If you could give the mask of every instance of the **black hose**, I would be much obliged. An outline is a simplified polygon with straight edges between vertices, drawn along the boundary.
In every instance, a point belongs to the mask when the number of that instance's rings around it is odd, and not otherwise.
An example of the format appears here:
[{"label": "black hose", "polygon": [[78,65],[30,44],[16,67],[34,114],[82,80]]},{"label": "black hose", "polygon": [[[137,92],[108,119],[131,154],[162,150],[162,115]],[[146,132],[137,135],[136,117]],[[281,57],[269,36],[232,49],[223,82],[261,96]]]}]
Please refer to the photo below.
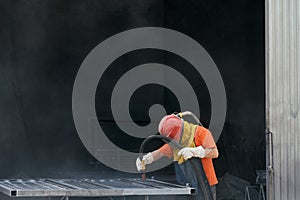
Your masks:
[{"label": "black hose", "polygon": [[193,158],[186,161],[191,162],[192,165],[197,176],[197,179],[203,193],[206,193],[204,194],[203,195],[205,200],[212,200],[214,199],[213,196],[211,189],[204,171],[202,163],[200,159]]},{"label": "black hose", "polygon": [[[186,162],[190,162],[191,165],[195,173],[196,173],[198,185],[201,187],[196,189],[200,190],[205,194],[203,194],[203,199],[205,200],[213,200],[213,197],[212,192],[208,183],[208,181],[203,168],[202,163],[200,159],[192,159],[194,158],[184,161]],[[183,147],[182,145],[170,138],[165,136],[159,135],[151,135],[153,136],[148,136],[141,144],[139,151],[139,158],[142,162],[144,148],[145,144],[149,141],[153,139],[160,139],[171,146],[172,147],[178,149],[182,149]],[[202,199],[202,198],[198,197],[198,198]]]}]

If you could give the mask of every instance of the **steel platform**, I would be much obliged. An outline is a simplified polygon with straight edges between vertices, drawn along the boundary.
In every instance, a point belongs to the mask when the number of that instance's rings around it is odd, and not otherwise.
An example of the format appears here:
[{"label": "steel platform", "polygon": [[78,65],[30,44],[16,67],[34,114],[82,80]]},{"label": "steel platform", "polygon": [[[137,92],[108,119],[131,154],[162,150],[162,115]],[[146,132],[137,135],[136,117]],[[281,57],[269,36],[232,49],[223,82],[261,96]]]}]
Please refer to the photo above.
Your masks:
[{"label": "steel platform", "polygon": [[120,196],[143,195],[147,196],[150,195],[190,195],[195,193],[194,188],[182,186],[153,179],[148,179],[144,180],[138,179],[101,179],[97,180],[93,179],[34,179],[26,180],[16,179],[14,180],[0,180],[0,191],[5,194],[12,197],[55,197],[59,196],[64,197],[91,197],[114,196]]}]

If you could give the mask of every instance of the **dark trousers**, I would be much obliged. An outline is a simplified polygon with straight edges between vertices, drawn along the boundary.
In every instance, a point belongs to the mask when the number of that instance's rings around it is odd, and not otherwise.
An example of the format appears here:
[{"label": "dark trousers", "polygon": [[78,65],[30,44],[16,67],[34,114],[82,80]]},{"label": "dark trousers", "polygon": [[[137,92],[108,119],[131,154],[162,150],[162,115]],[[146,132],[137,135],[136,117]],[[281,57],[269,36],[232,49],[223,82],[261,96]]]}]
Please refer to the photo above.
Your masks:
[{"label": "dark trousers", "polygon": [[[191,158],[194,160],[188,160],[181,164],[177,164],[179,163],[177,162],[174,163],[175,169],[176,179],[178,183],[182,185],[186,185],[189,182],[190,186],[196,188],[196,199],[199,200],[215,200],[216,198],[216,190],[215,186],[210,187],[203,169],[201,160],[198,158]],[[195,171],[198,170],[197,172]],[[197,180],[200,179],[202,180]]]}]

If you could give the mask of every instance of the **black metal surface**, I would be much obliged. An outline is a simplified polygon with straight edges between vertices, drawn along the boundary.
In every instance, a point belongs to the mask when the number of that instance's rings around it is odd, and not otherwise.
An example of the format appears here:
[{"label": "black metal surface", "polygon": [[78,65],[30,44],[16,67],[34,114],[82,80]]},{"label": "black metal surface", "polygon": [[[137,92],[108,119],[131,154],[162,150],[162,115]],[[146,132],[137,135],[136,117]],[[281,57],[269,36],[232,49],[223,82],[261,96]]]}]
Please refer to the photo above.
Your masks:
[{"label": "black metal surface", "polygon": [[[223,132],[218,142],[220,157],[215,162],[217,174],[221,176],[227,172],[250,181],[255,182],[255,170],[265,168],[265,164],[264,111],[264,1],[201,1],[197,0],[187,1],[178,0],[116,1],[92,0],[88,1],[46,0],[41,1],[19,0],[2,0],[0,8],[0,21],[2,28],[0,32],[0,75],[0,90],[2,95],[0,101],[1,138],[0,149],[2,158],[0,162],[0,177],[9,179],[18,177],[77,177],[87,171],[92,171],[102,178],[124,177],[100,163],[97,170],[88,164],[95,160],[86,150],[79,139],[73,122],[71,100],[74,80],[79,67],[88,53],[98,44],[114,34],[133,28],[148,26],[155,27],[164,27],[179,31],[193,38],[207,50],[217,65],[224,81],[228,98],[226,122]],[[117,81],[126,67],[131,65],[136,66],[146,63],[163,63],[181,72],[190,82],[198,95],[203,125],[207,127],[210,117],[210,98],[205,85],[188,64],[178,56],[155,50],[146,49],[129,55],[108,71],[103,78],[104,91],[99,83],[96,108],[103,129],[115,144],[126,150],[135,151],[141,141],[119,131],[109,111],[112,82]],[[175,95],[165,87],[152,86],[144,87],[131,98],[130,112],[133,120],[148,123],[149,107],[156,103],[164,104],[168,113],[179,110]]]}]

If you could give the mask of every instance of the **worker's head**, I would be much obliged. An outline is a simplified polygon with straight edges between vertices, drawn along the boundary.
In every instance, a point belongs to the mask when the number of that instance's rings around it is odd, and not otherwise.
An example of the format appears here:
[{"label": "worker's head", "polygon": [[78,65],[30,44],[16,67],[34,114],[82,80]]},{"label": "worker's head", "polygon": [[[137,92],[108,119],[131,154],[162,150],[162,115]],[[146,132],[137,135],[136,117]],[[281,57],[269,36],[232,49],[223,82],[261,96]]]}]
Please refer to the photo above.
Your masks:
[{"label": "worker's head", "polygon": [[162,118],[162,119],[159,124],[158,130],[160,134],[171,138],[175,139],[175,136],[177,139],[180,135],[182,128],[183,125],[182,120],[181,118],[173,114],[172,115],[168,115]]}]

